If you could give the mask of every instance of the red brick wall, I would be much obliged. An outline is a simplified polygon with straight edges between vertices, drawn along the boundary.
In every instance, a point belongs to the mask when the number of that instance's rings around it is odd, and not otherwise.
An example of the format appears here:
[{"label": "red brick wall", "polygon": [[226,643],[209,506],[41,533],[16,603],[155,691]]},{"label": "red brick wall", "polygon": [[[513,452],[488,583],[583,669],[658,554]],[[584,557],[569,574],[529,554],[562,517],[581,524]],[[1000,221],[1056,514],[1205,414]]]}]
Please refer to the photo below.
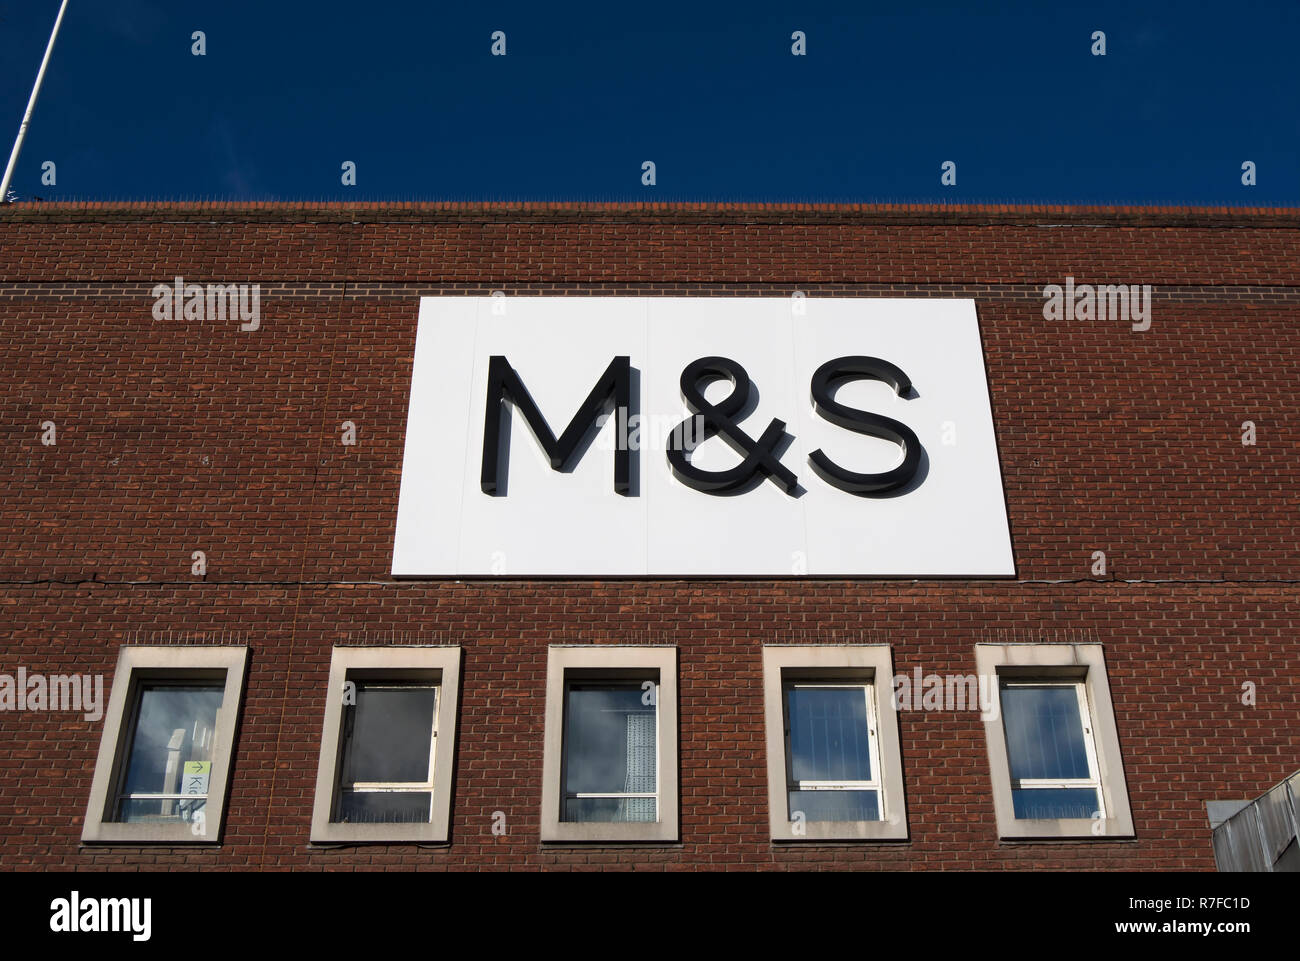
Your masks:
[{"label": "red brick wall", "polygon": [[[197,636],[251,647],[223,844],[205,849],[82,847],[79,838],[102,726],[72,714],[0,712],[0,866],[281,868],[744,867],[1213,869],[1204,800],[1253,797],[1300,766],[1300,565],[1295,544],[1300,493],[1300,215],[1283,211],[924,209],[726,207],[21,205],[0,211],[0,672],[105,673],[107,693],[120,645]],[[390,560],[419,295],[494,291],[528,294],[974,296],[979,311],[1018,574],[1012,581],[390,581]],[[760,674],[763,642],[889,641],[896,672],[973,673],[976,641],[1040,638],[1104,643],[1137,838],[1126,842],[999,843],[978,713],[904,713],[900,723],[911,840],[904,844],[772,846],[768,839]],[[331,644],[391,641],[394,632],[466,649],[450,846],[314,849],[307,843]],[[681,844],[654,848],[545,849],[538,840],[546,644],[630,641],[678,646],[681,700]],[[261,284],[262,329],[245,334],[234,321],[153,321],[150,288],[181,274],[187,281]],[[1135,333],[1125,321],[1046,322],[1041,289],[1070,275],[1078,282],[1155,284],[1152,328]],[[341,421],[358,424],[359,447],[339,444]],[[207,552],[207,577],[190,575],[191,551]],[[1092,551],[1106,551],[1108,575],[1092,576]],[[40,445],[44,420],[57,423],[57,446]],[[1241,445],[1242,421],[1256,422],[1258,445]],[[1241,705],[1242,682],[1257,684],[1257,706]],[[496,810],[507,813],[507,835],[490,833]]]}]

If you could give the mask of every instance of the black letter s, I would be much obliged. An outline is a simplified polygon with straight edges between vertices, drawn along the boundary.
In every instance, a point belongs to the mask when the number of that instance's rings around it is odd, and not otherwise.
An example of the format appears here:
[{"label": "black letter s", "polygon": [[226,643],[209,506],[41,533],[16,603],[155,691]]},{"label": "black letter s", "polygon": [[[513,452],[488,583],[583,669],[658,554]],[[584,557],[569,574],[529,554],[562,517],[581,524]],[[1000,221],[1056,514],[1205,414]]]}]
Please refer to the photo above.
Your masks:
[{"label": "black letter s", "polygon": [[844,491],[856,494],[880,493],[906,485],[916,474],[920,462],[921,444],[911,429],[896,420],[840,404],[833,398],[833,389],[841,383],[851,380],[874,379],[887,383],[901,396],[911,388],[910,378],[899,368],[881,359],[861,355],[833,359],[817,369],[810,383],[816,412],[832,423],[852,431],[893,441],[904,449],[904,461],[898,466],[884,473],[859,473],[846,470],[830,460],[820,448],[808,456],[813,469],[828,483]]}]

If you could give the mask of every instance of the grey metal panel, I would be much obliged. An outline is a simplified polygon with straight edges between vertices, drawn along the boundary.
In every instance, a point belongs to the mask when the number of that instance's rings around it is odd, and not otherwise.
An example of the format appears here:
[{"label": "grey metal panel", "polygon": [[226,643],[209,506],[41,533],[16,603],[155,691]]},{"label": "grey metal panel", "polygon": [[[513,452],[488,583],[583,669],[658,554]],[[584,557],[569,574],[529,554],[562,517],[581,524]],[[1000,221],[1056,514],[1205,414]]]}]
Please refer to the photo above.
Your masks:
[{"label": "grey metal panel", "polygon": [[1252,803],[1250,799],[1245,800],[1223,801],[1206,801],[1207,817],[1213,830]]},{"label": "grey metal panel", "polygon": [[1293,840],[1289,846],[1274,864],[1273,872],[1300,873],[1300,840]]},{"label": "grey metal panel", "polygon": [[1271,870],[1271,863],[1265,861],[1261,847],[1257,811],[1252,804],[1214,830],[1213,841],[1216,863],[1220,872],[1267,872]]},{"label": "grey metal panel", "polygon": [[[1298,772],[1214,827],[1212,840],[1217,869],[1222,872],[1300,872],[1300,773]],[[1237,802],[1207,802],[1207,813],[1213,826],[1215,815],[1227,813],[1227,807]]]},{"label": "grey metal panel", "polygon": [[1261,841],[1264,856],[1271,867],[1296,837],[1296,828],[1292,815],[1286,782],[1282,782],[1255,802],[1258,812]]}]

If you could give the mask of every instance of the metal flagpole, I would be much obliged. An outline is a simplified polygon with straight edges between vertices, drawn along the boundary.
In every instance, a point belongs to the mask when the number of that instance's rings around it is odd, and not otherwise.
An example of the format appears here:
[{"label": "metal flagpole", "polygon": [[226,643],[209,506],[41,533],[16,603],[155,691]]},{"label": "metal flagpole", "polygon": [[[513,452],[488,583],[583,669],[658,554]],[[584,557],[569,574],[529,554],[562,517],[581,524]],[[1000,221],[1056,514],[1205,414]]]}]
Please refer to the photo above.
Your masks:
[{"label": "metal flagpole", "polygon": [[44,76],[67,5],[68,0],[63,0],[42,61],[6,168],[0,186],[0,203],[8,203],[8,191],[12,176],[30,120]]}]

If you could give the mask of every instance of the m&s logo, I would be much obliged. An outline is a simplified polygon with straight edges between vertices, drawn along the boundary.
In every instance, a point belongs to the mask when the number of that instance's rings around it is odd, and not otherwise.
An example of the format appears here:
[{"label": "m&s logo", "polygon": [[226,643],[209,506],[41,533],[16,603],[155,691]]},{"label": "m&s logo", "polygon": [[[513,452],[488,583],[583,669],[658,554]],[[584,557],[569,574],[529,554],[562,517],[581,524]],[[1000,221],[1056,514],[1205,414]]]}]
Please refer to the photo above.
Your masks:
[{"label": "m&s logo", "polygon": [[[730,358],[713,356],[694,360],[681,372],[680,389],[687,405],[703,422],[703,440],[691,442],[693,418],[684,421],[669,437],[665,453],[675,478],[702,493],[719,494],[741,490],[758,476],[766,477],[791,497],[798,491],[798,477],[777,458],[777,450],[786,437],[786,422],[773,418],[756,439],[740,424],[749,406],[752,384],[744,366]],[[556,436],[519,375],[503,355],[493,355],[489,361],[482,453],[481,490],[496,496],[502,463],[500,459],[502,419],[510,416],[507,400],[520,412],[544,450],[554,471],[571,467],[583,437],[612,404],[618,413],[613,487],[618,494],[629,494],[632,443],[627,435],[632,402],[630,357],[618,356],[611,361],[561,435]],[[902,398],[911,390],[911,379],[897,366],[873,356],[845,356],[823,363],[812,376],[810,388],[816,412],[828,421],[850,431],[887,440],[901,447],[903,461],[887,471],[858,472],[839,465],[821,448],[808,455],[810,467],[829,484],[852,494],[869,494],[901,488],[915,477],[921,456],[921,444],[913,430],[898,420],[843,404],[835,399],[835,387],[855,379],[881,381]],[[722,470],[703,469],[691,463],[690,449],[716,435],[743,458],[735,466]],[[733,390],[719,403],[708,402],[702,388],[717,379],[729,381]]]}]

